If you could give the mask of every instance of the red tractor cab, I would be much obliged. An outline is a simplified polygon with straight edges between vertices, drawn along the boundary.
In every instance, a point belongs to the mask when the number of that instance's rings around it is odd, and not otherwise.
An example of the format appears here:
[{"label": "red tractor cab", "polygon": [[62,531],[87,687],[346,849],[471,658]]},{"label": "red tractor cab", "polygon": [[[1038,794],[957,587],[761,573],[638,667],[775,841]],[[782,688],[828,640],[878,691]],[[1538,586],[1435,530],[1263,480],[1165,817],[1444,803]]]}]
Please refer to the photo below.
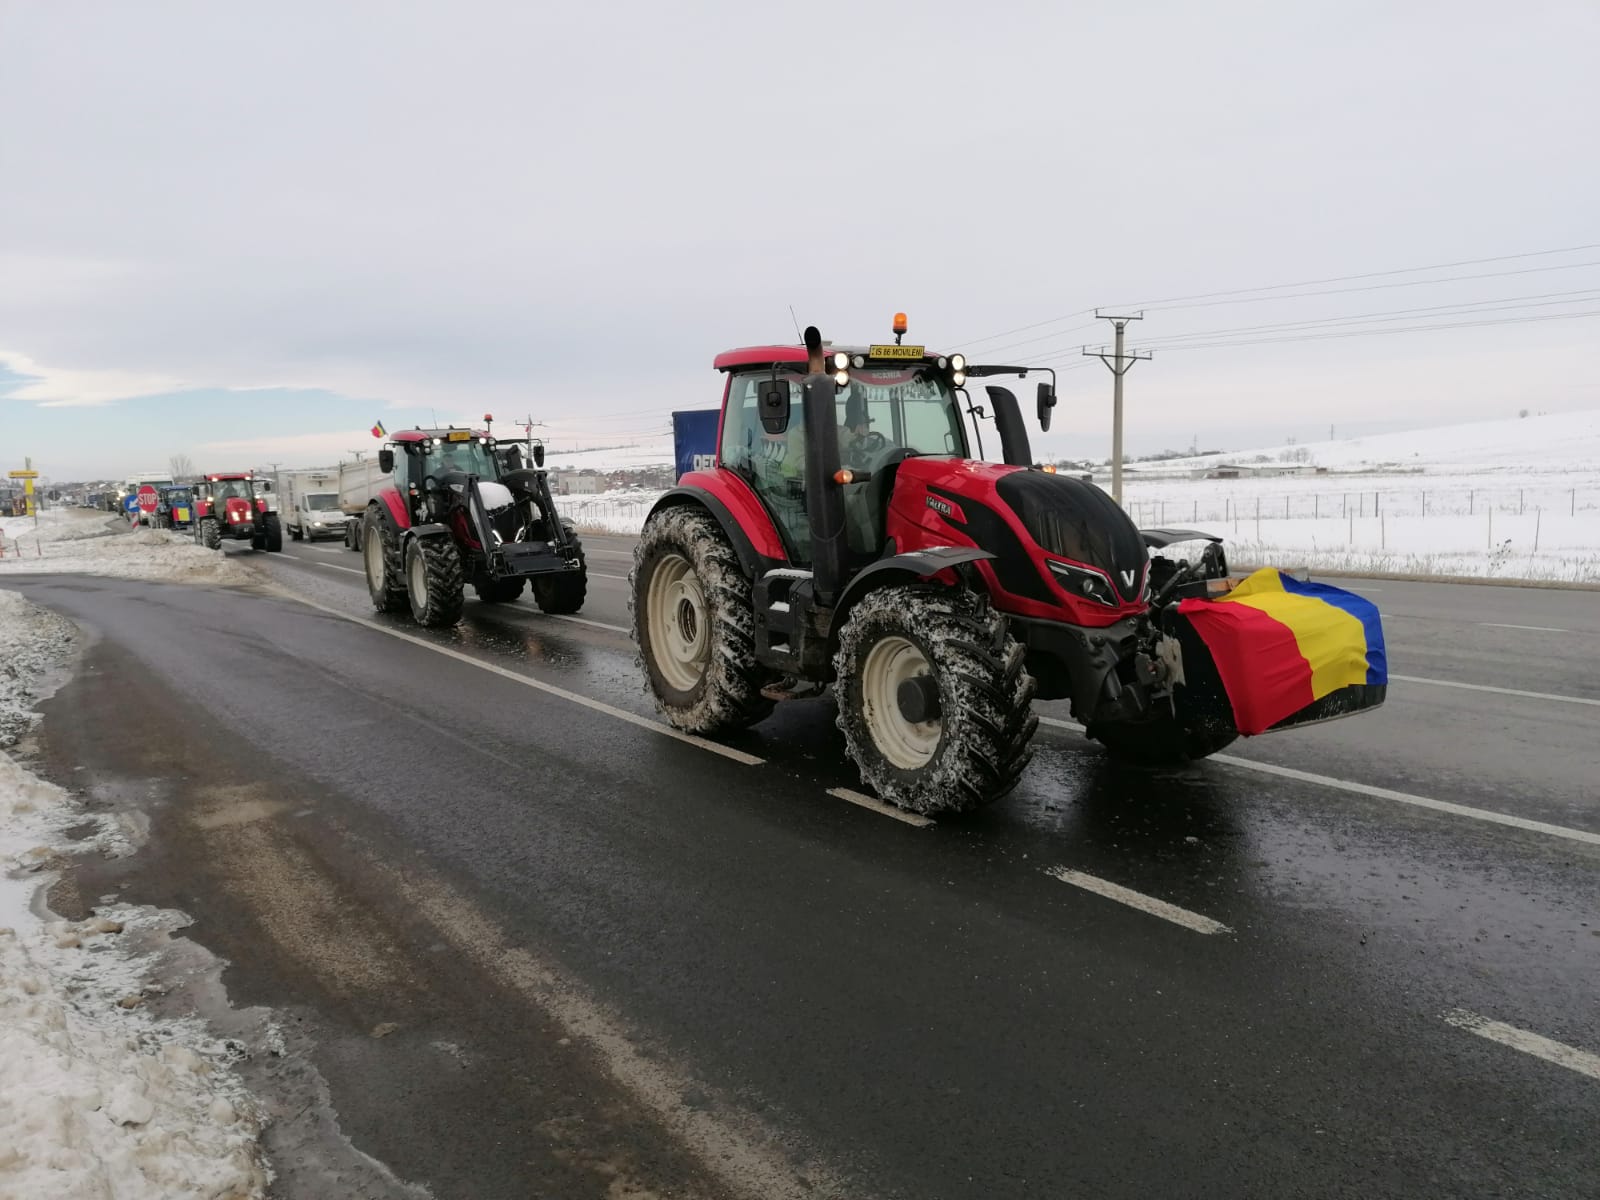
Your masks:
[{"label": "red tractor cab", "polygon": [[270,482],[247,473],[214,473],[204,475],[194,485],[194,515],[193,535],[196,542],[209,549],[218,549],[224,540],[249,540],[253,549],[277,552],[282,551],[283,541],[278,515],[270,510],[267,496],[271,489]]},{"label": "red tractor cab", "polygon": [[[1238,737],[1231,706],[1203,647],[1175,616],[1175,604],[1227,587],[1227,566],[1218,539],[1186,530],[1141,531],[1102,489],[1034,462],[1019,402],[1005,386],[986,386],[1003,462],[981,461],[977,417],[989,415],[967,395],[967,381],[1040,369],[981,365],[902,343],[903,320],[897,319],[895,344],[826,347],[810,328],[804,346],[764,346],[728,351],[714,360],[726,379],[715,467],[684,474],[647,517],[632,573],[632,627],[651,692],[674,726],[706,735],[763,720],[777,700],[817,695],[832,684],[846,745],[865,782],[886,800],[919,812],[971,809],[1011,790],[1031,756],[1034,697],[1068,699],[1090,734],[1118,756],[1146,760],[1204,757]],[[1315,712],[1318,720],[1381,702],[1380,687]],[[1152,555],[1151,549],[1195,539],[1205,546],[1193,563]],[[1037,419],[1046,431],[1056,400],[1052,378],[1037,385]]]},{"label": "red tractor cab", "polygon": [[587,580],[584,550],[571,522],[558,515],[543,466],[543,445],[531,447],[529,462],[516,443],[499,444],[487,431],[451,428],[398,431],[379,453],[379,467],[395,481],[375,494],[362,519],[360,542],[371,598],[378,612],[410,611],[417,622],[430,626],[452,625],[462,617],[465,584],[471,582],[479,599],[493,604],[515,601],[528,584],[542,612],[575,614],[585,601]]}]

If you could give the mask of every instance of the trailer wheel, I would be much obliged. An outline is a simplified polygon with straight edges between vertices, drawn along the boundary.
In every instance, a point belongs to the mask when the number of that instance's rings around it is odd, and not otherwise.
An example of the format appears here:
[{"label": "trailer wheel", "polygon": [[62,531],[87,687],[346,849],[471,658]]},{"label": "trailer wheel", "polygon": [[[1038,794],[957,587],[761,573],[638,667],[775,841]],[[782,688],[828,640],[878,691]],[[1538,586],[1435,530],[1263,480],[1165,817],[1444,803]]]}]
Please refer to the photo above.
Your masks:
[{"label": "trailer wheel", "polygon": [[587,582],[586,560],[580,539],[574,538],[579,566],[577,571],[552,574],[532,577],[531,585],[534,598],[541,611],[548,614],[571,614],[580,611],[586,598]]},{"label": "trailer wheel", "polygon": [[523,593],[526,580],[520,576],[506,579],[481,581],[474,584],[474,589],[479,600],[485,603],[507,603],[516,601]]},{"label": "trailer wheel", "polygon": [[648,520],[635,551],[635,564],[630,575],[629,606],[632,635],[656,705],[676,728],[697,733],[713,733],[746,727],[768,716],[774,705],[760,691],[775,676],[755,660],[752,585],[719,525],[707,512],[687,504],[659,512]]},{"label": "trailer wheel", "polygon": [[269,552],[281,552],[283,548],[283,534],[280,519],[277,515],[269,513],[264,518],[265,531],[263,541],[263,548]]},{"label": "trailer wheel", "polygon": [[302,540],[304,536],[303,528],[296,526],[289,526],[288,529],[292,541],[298,542]]},{"label": "trailer wheel", "polygon": [[406,591],[413,617],[421,625],[435,627],[455,625],[461,618],[464,602],[464,581],[459,553],[453,541],[444,536],[410,537],[405,548],[405,573]]},{"label": "trailer wheel", "polygon": [[219,524],[214,517],[204,517],[199,522],[199,539],[205,548],[215,550],[221,548],[221,536]]},{"label": "trailer wheel", "polygon": [[1238,738],[1236,729],[1206,725],[1185,725],[1169,715],[1149,721],[1098,723],[1086,727],[1086,736],[1101,743],[1113,759],[1131,765],[1156,767],[1177,765],[1207,757],[1224,749]]},{"label": "trailer wheel", "polygon": [[406,606],[407,600],[398,545],[391,545],[392,539],[388,537],[375,510],[370,510],[365,517],[362,537],[364,566],[371,600],[377,612],[385,613],[402,611]]},{"label": "trailer wheel", "polygon": [[1032,756],[1030,743],[1039,721],[1030,708],[1036,685],[1024,668],[1025,648],[1009,636],[1004,617],[991,609],[986,598],[963,589],[914,584],[883,587],[860,600],[845,620],[834,661],[839,726],[864,783],[883,800],[917,813],[960,812],[986,805],[1012,790]]}]

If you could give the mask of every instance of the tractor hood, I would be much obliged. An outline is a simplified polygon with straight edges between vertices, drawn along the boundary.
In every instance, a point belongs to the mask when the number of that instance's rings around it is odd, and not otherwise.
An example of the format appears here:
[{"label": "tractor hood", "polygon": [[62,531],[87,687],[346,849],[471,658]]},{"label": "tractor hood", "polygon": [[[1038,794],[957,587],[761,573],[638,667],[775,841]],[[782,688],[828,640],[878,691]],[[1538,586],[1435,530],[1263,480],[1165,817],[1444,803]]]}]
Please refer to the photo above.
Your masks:
[{"label": "tractor hood", "polygon": [[1004,474],[995,484],[999,497],[1011,508],[1035,542],[1047,553],[1097,568],[1109,576],[1121,600],[1126,603],[1140,599],[1150,555],[1134,522],[1108,494],[1093,484],[1062,475],[1021,468]]}]

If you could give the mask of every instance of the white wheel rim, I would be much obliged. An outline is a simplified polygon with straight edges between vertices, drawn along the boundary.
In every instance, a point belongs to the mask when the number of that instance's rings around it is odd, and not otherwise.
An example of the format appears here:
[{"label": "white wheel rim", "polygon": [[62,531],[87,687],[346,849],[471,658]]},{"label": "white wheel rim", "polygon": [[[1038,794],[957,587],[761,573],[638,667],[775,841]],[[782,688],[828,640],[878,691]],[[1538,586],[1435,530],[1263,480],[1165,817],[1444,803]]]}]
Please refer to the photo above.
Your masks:
[{"label": "white wheel rim", "polygon": [[651,651],[656,667],[667,684],[678,691],[690,691],[701,681],[709,661],[710,640],[704,593],[697,574],[688,560],[679,554],[667,554],[659,560],[651,576],[646,604]]},{"label": "white wheel rim", "polygon": [[426,602],[427,594],[427,581],[426,570],[423,555],[419,549],[411,554],[411,560],[408,567],[408,581],[411,598],[420,605]]},{"label": "white wheel rim", "polygon": [[862,668],[862,698],[865,723],[879,751],[890,764],[902,770],[917,770],[932,760],[942,735],[942,718],[921,722],[910,722],[902,715],[898,701],[898,688],[907,680],[933,674],[928,659],[914,643],[902,637],[892,636],[878,641],[868,653]]},{"label": "white wheel rim", "polygon": [[364,546],[364,560],[369,586],[373,591],[383,590],[386,582],[385,576],[383,548],[381,538],[377,530],[372,529]]}]

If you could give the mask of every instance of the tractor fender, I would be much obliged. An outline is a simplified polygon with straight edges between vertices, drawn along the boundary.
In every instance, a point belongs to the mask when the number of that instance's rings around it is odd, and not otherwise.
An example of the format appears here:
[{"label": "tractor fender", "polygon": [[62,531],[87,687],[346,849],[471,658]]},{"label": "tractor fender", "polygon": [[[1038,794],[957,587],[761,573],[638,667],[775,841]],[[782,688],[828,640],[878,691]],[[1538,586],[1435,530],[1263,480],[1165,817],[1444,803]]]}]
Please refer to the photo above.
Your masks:
[{"label": "tractor fender", "polygon": [[451,530],[447,525],[435,523],[413,526],[401,531],[402,544],[409,540],[416,538],[437,535],[451,536]]},{"label": "tractor fender", "polygon": [[972,547],[947,546],[926,548],[894,555],[874,562],[853,577],[842,592],[830,625],[830,637],[836,637],[854,605],[870,591],[886,585],[925,579],[947,569],[968,563],[996,558],[993,553]]},{"label": "tractor fender", "polygon": [[704,509],[712,515],[735,551],[748,578],[758,578],[774,567],[785,565],[784,559],[775,559],[760,552],[746,531],[723,500],[705,488],[693,486],[679,486],[665,492],[652,508],[646,520],[667,509],[685,505],[695,505]]}]

